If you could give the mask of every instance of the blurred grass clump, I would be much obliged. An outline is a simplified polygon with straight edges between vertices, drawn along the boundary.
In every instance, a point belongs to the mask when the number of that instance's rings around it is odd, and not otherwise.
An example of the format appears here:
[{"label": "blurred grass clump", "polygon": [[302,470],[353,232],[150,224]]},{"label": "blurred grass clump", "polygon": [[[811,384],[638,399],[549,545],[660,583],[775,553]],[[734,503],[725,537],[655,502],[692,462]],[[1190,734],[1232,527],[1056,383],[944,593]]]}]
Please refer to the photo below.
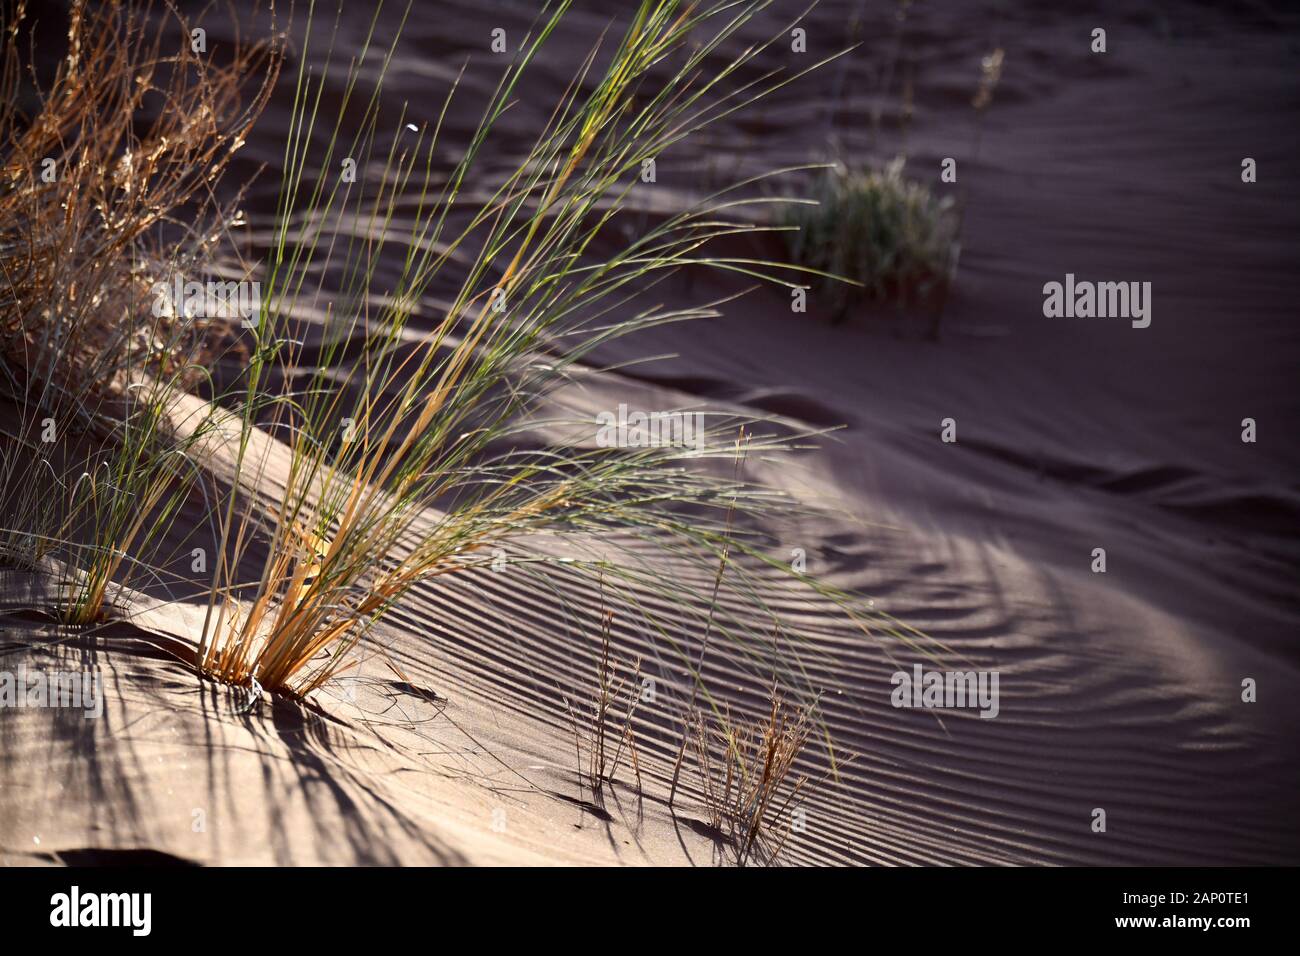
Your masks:
[{"label": "blurred grass clump", "polygon": [[812,281],[812,291],[821,305],[831,310],[837,321],[842,320],[850,306],[862,301],[895,301],[902,307],[923,303],[945,291],[955,270],[959,248],[959,218],[952,197],[937,198],[925,184],[904,177],[905,159],[898,157],[881,169],[852,169],[840,162],[826,168],[812,186],[811,202],[787,205],[785,236],[793,262],[823,274]]}]

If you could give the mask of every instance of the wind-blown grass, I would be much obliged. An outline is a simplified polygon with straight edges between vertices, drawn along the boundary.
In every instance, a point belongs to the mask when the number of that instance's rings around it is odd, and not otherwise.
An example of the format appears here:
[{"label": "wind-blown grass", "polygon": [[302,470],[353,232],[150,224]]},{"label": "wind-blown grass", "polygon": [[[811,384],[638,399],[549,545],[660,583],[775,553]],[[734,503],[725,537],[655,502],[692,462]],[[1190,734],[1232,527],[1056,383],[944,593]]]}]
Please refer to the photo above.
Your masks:
[{"label": "wind-blown grass", "polygon": [[[484,110],[482,122],[449,173],[434,175],[442,114],[380,144],[376,90],[363,106],[365,121],[346,146],[340,142],[358,71],[352,68],[338,115],[320,151],[313,149],[322,83],[302,68],[288,147],[276,245],[267,264],[265,304],[241,403],[240,485],[249,490],[264,480],[248,440],[257,427],[285,436],[292,457],[272,514],[265,521],[252,494],[229,496],[221,522],[221,546],[200,653],[202,669],[220,680],[308,694],[340,670],[372,624],[415,585],[485,563],[493,547],[537,534],[625,533],[656,542],[667,553],[715,560],[727,534],[716,514],[781,505],[773,492],[740,487],[693,465],[731,458],[734,420],[713,427],[699,448],[603,449],[572,445],[527,452],[516,447],[530,411],[603,343],[651,325],[712,316],[718,304],[680,310],[645,304],[644,291],[673,269],[692,262],[760,277],[778,273],[778,263],[709,256],[702,251],[712,237],[763,229],[730,214],[750,200],[728,190],[650,228],[644,235],[611,252],[612,223],[645,158],[659,155],[680,139],[790,79],[770,76],[725,92],[723,86],[762,46],[715,64],[725,44],[765,3],[720,4],[704,10],[672,2],[643,2],[613,53],[593,50],[528,152],[486,197],[465,195],[464,185],[534,58],[568,7],[562,2],[541,18]],[[305,388],[267,401],[262,386],[273,371],[298,367],[304,325],[293,314],[318,300],[323,275],[344,277],[333,298],[331,340],[365,339],[342,382],[328,344]],[[451,291],[445,308],[429,330],[412,334],[408,322],[434,283]],[[568,564],[630,587],[650,577],[627,565],[577,557]],[[266,555],[258,582],[240,583],[232,572],[261,534]],[[792,448],[792,434],[769,427],[753,440],[752,454]],[[396,246],[403,256],[400,276],[379,288],[374,266]],[[369,173],[350,184],[335,173],[344,156]],[[687,588],[659,579],[656,591]]]},{"label": "wind-blown grass", "polygon": [[[185,86],[167,116],[192,116],[158,140],[105,131],[98,165],[76,167],[92,188],[79,223],[86,244],[55,257],[39,250],[82,234],[51,227],[3,263],[19,296],[4,317],[15,395],[82,413],[108,439],[70,473],[68,513],[23,512],[77,567],[67,616],[84,622],[102,615],[110,585],[156,569],[155,546],[199,477],[216,536],[196,666],[212,680],[307,696],[360,659],[361,645],[377,622],[413,589],[486,565],[502,547],[522,570],[561,569],[608,591],[698,683],[702,662],[683,652],[687,627],[737,652],[736,663],[813,699],[807,652],[768,598],[767,572],[778,571],[812,599],[833,601],[863,633],[914,637],[855,598],[787,567],[755,529],[759,517],[798,510],[787,495],[728,474],[742,425],[755,460],[791,455],[809,435],[785,423],[716,412],[696,447],[604,448],[594,445],[595,422],[563,414],[561,387],[599,365],[602,346],[639,329],[719,315],[727,300],[676,309],[654,301],[658,285],[683,265],[702,266],[792,285],[788,264],[712,254],[712,239],[767,230],[742,208],[766,201],[752,180],[712,195],[626,240],[620,213],[644,161],[798,76],[751,69],[771,41],[727,52],[766,2],[690,4],[644,0],[618,41],[592,49],[529,147],[501,173],[484,170],[503,117],[569,4],[549,4],[519,47],[467,142],[447,143],[443,127],[458,81],[432,116],[384,115],[379,92],[394,49],[374,47],[378,8],[361,55],[349,64],[336,112],[325,115],[326,75],[342,70],[329,43],[322,77],[311,26],[299,60],[272,243],[260,265],[261,305],[240,379],[195,414],[181,392],[211,385],[200,371],[229,330],[166,315],[128,321],[119,344],[89,288],[128,301],[178,262],[145,242],[153,228],[173,224],[175,206],[203,196],[265,101],[263,85],[247,108],[233,107],[238,72],[205,75],[232,97],[205,92],[185,110]],[[39,137],[5,161],[7,211],[39,223],[53,196],[29,176]],[[114,88],[139,63],[119,50],[130,33],[96,32],[106,50],[90,77],[69,66],[65,83]],[[191,269],[230,232],[220,216],[211,229],[182,230]],[[256,45],[235,62],[254,75],[275,71],[275,50]],[[133,157],[126,171],[143,176],[145,158],[170,188],[120,180],[123,154]],[[83,307],[68,318],[38,307],[66,295],[74,282]],[[92,113],[78,129],[103,129],[104,97],[87,96]],[[230,471],[210,474],[219,445],[231,451]],[[273,438],[286,453],[282,469],[263,454]],[[712,599],[701,600],[694,572],[714,580]],[[647,599],[675,608],[681,619],[669,622]],[[355,160],[356,181],[340,175],[343,159]],[[107,261],[88,265],[84,253],[97,248]],[[136,42],[146,62],[164,52]],[[360,78],[380,76],[367,94]]]}]

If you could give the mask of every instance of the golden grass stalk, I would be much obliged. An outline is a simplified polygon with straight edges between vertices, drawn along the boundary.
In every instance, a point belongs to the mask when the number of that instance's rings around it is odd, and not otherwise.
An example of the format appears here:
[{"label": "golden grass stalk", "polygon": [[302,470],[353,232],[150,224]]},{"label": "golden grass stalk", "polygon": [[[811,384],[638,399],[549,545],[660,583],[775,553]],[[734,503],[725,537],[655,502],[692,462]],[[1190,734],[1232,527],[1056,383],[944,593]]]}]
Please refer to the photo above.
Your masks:
[{"label": "golden grass stalk", "polygon": [[739,867],[754,861],[775,862],[791,830],[788,811],[806,784],[806,777],[791,778],[791,772],[811,733],[810,709],[790,708],[774,683],[766,716],[755,720],[731,720],[729,708],[709,717],[698,715],[691,739],[696,756],[701,793],[709,824],[727,838]]}]

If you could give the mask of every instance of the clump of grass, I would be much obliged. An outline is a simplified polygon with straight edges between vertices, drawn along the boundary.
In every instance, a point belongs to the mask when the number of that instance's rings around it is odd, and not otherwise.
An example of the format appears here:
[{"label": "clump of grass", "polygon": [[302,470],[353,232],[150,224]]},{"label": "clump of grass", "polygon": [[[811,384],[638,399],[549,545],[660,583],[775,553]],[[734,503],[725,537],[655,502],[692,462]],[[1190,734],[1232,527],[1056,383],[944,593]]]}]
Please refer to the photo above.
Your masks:
[{"label": "clump of grass", "polygon": [[[539,537],[573,546],[562,562],[538,548],[528,558],[604,583],[675,649],[675,637],[639,599],[648,595],[737,647],[784,633],[754,569],[779,569],[814,595],[837,602],[859,628],[907,637],[860,600],[789,569],[760,538],[733,529],[733,520],[796,507],[787,495],[713,473],[735,455],[736,416],[720,416],[693,447],[592,448],[593,422],[529,420],[606,342],[654,325],[716,316],[726,300],[678,309],[651,300],[655,284],[685,264],[767,279],[788,265],[703,252],[714,238],[772,230],[738,211],[755,180],[721,191],[627,239],[618,217],[646,159],[797,77],[746,69],[786,32],[727,54],[764,2],[698,4],[642,0],[614,49],[592,49],[524,155],[480,174],[498,120],[517,97],[527,70],[569,6],[548,5],[485,104],[479,126],[452,150],[443,143],[443,122],[460,81],[428,116],[401,115],[382,133],[380,84],[394,52],[370,50],[382,6],[337,98],[303,48],[287,137],[281,192],[247,364],[235,385],[187,419],[180,393],[202,379],[210,330],[169,312],[140,319],[139,294],[177,259],[148,238],[202,198],[264,102],[279,58],[257,44],[225,71],[146,43],[118,4],[105,7],[103,28],[81,8],[56,106],[83,97],[94,106],[69,105],[18,131],[4,164],[3,221],[25,224],[3,238],[3,268],[17,294],[2,316],[15,393],[36,407],[73,408],[109,439],[69,472],[71,511],[42,533],[76,559],[69,619],[99,618],[112,585],[150,562],[149,544],[163,537],[215,432],[233,454],[228,483],[204,484],[216,539],[196,668],[219,682],[305,696],[359,660],[356,652],[378,621],[413,589],[487,565],[499,544],[525,551]],[[110,106],[135,103],[137,77],[154,90],[149,63],[164,77],[190,77],[163,112],[159,136],[138,137]],[[790,452],[806,434],[779,422],[750,422],[746,447],[758,455]],[[76,175],[50,189],[29,172],[43,148],[70,140],[83,149],[58,154]],[[610,558],[607,543],[651,544],[684,573],[670,576],[628,554]],[[196,267],[226,231],[220,214],[214,226],[181,231]],[[536,425],[586,427],[586,439],[541,445],[520,438]],[[602,735],[592,777],[608,780],[621,757]],[[50,218],[50,202],[79,182],[86,191],[68,197],[72,229]],[[251,108],[237,109],[237,84],[246,74],[265,77]],[[792,681],[804,670],[785,646],[762,662],[778,658]],[[380,76],[354,127],[361,76]],[[713,600],[702,603],[690,570],[713,577]],[[285,467],[267,464],[273,438],[284,441]],[[249,581],[237,573],[260,550],[260,572]],[[51,308],[63,295],[76,305],[64,314]],[[345,157],[359,176],[339,175]],[[322,343],[307,361],[305,341]]]},{"label": "clump of grass", "polygon": [[[594,691],[586,712],[576,711],[565,697],[565,703],[573,729],[580,781],[585,781],[595,800],[600,802],[605,786],[614,782],[625,748],[640,791],[641,775],[632,721],[639,702],[640,660],[630,666],[620,665],[611,653],[611,634],[613,613],[601,607],[601,648],[596,670]],[[617,714],[621,703],[622,717]],[[584,736],[586,753],[584,757]]]},{"label": "clump of grass", "polygon": [[755,720],[732,720],[728,709],[708,715],[697,715],[690,739],[696,758],[701,793],[709,825],[726,838],[741,868],[752,861],[775,862],[790,832],[788,811],[795,802],[808,778],[791,779],[792,768],[807,742],[811,731],[810,709],[791,707],[773,684],[767,714]]},{"label": "clump of grass", "polygon": [[814,184],[810,198],[816,203],[787,205],[785,235],[791,257],[797,263],[824,275],[814,280],[814,293],[840,320],[854,302],[896,300],[901,306],[922,302],[947,288],[955,264],[958,246],[958,220],[951,197],[936,198],[926,185],[904,177],[905,162],[900,156],[881,169],[851,169],[840,162],[827,168]]},{"label": "clump of grass", "polygon": [[[0,559],[34,568],[52,556],[61,560],[65,599],[58,612],[71,623],[86,624],[102,618],[110,584],[147,571],[191,481],[191,448],[208,430],[205,422],[189,421],[182,437],[175,429],[174,396],[202,384],[231,323],[157,308],[157,287],[206,266],[234,210],[217,204],[212,190],[268,99],[280,62],[280,39],[232,43],[221,62],[192,50],[187,25],[173,6],[160,13],[140,3],[73,4],[68,15],[67,50],[48,90],[38,91],[34,115],[24,115],[17,107],[23,2],[0,13],[4,63],[0,73],[0,277],[0,389],[17,407],[18,426],[7,433],[0,512]],[[243,96],[248,77],[261,77],[252,97]]]},{"label": "clump of grass", "polygon": [[[274,500],[234,492],[224,499],[218,521],[220,540],[199,656],[201,670],[213,679],[304,696],[356,661],[352,654],[378,620],[412,588],[489,563],[492,549],[546,532],[550,539],[598,534],[639,537],[686,561],[715,560],[728,537],[715,516],[738,507],[779,507],[779,493],[738,488],[698,467],[732,455],[733,424],[711,429],[694,448],[605,449],[577,443],[531,451],[518,447],[529,415],[604,342],[653,325],[716,315],[718,303],[677,310],[643,299],[658,280],[683,265],[700,264],[758,277],[783,265],[699,253],[713,237],[767,229],[732,212],[746,201],[725,190],[610,250],[622,230],[612,227],[645,159],[791,79],[780,75],[721,92],[720,85],[776,40],[750,46],[729,60],[720,51],[765,3],[699,5],[644,0],[612,53],[592,50],[527,153],[482,194],[470,197],[464,187],[536,54],[568,8],[563,2],[542,16],[484,109],[482,121],[450,170],[436,172],[443,117],[456,86],[431,118],[398,116],[391,139],[379,134],[376,86],[362,124],[348,137],[342,124],[369,46],[349,73],[337,120],[317,119],[322,82],[301,71],[274,244],[268,264],[254,352],[240,395],[235,491],[278,483]],[[699,603],[687,584],[591,554],[565,564],[617,589],[647,586],[677,602]],[[322,354],[303,370],[298,343],[308,338],[299,311],[312,309],[326,275],[342,277]],[[286,436],[290,457],[286,474],[267,475],[252,445],[259,429]],[[436,282],[442,294],[431,328],[416,332],[408,326]],[[256,543],[266,551],[258,581],[238,581],[233,571]],[[792,448],[791,432],[772,427],[753,443],[757,454]],[[307,372],[293,392],[268,396],[266,381],[296,369]],[[386,253],[400,259],[401,273],[380,284],[375,263]],[[341,156],[372,172],[352,183],[336,176]],[[342,363],[334,342],[363,341],[359,356]],[[762,616],[761,590],[749,580],[746,592]],[[737,625],[765,638],[768,622]],[[755,546],[748,557],[783,568]]]},{"label": "clump of grass", "polygon": [[[265,104],[278,72],[279,48],[275,41],[235,44],[226,63],[193,51],[179,13],[175,40],[164,45],[165,28],[146,4],[117,3],[92,6],[79,2],[71,6],[66,52],[35,116],[22,116],[12,106],[0,115],[0,269],[9,291],[0,314],[0,359],[8,388],[64,420],[116,417],[114,405],[139,374],[182,375],[185,385],[195,385],[228,330],[184,315],[155,315],[153,286],[208,258],[234,210],[217,206],[211,192]],[[24,5],[19,2],[5,26],[6,68],[17,70]],[[253,75],[263,79],[247,102],[241,92]],[[2,83],[15,96],[16,78]]]}]

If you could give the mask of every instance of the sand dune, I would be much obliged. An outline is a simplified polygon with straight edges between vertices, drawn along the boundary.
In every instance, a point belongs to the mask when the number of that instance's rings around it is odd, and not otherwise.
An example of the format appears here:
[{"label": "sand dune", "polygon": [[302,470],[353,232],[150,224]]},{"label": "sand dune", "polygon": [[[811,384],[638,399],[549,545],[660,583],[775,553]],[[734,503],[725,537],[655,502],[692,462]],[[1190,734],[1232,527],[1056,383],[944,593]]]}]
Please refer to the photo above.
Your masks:
[{"label": "sand dune", "polygon": [[[624,402],[651,409],[698,405],[785,417],[818,428],[846,425],[789,462],[749,462],[749,473],[822,509],[821,515],[758,530],[781,561],[798,547],[818,574],[940,642],[948,662],[1001,674],[999,717],[893,708],[891,674],[930,660],[896,641],[866,639],[829,604],[815,604],[767,571],[765,598],[792,623],[839,762],[834,772],[825,739],[804,749],[806,828],[790,835],[782,859],[797,864],[1272,864],[1300,860],[1293,796],[1300,785],[1296,569],[1300,509],[1295,256],[1296,17],[1267,6],[1221,12],[1188,3],[1162,17],[1107,2],[1080,12],[1055,5],[916,4],[901,47],[914,83],[908,169],[938,188],[938,160],[956,155],[967,206],[960,271],[936,343],[888,309],[865,309],[834,326],[821,314],[792,315],[781,291],[758,290],[727,306],[723,318],[642,332],[597,355],[557,400],[589,416]],[[382,621],[367,661],[306,704],[276,699],[240,714],[242,695],[197,680],[184,665],[202,610],[157,593],[125,595],[126,621],[75,633],[19,611],[47,582],[7,572],[0,666],[95,668],[105,679],[106,719],[29,708],[0,713],[0,859],[9,864],[108,861],[146,850],[204,864],[713,864],[727,859],[705,824],[695,772],[688,764],[673,813],[666,805],[690,673],[703,636],[685,611],[639,595],[677,646],[623,614],[613,622],[614,648],[656,680],[660,697],[637,712],[642,788],[626,768],[601,808],[577,785],[573,734],[563,700],[588,694],[598,652],[600,595],[558,566],[536,579],[526,570],[468,572],[423,583]],[[890,5],[864,15],[861,50],[658,161],[663,189],[640,199],[639,215],[660,216],[724,179],[822,158],[828,132],[844,156],[881,159],[904,147],[891,120],[872,133],[872,112],[898,109],[878,74],[893,42]],[[483,34],[482,7],[458,1],[416,6],[384,98],[420,107]],[[1065,274],[1154,283],[1153,324],[1044,318],[1042,285]],[[598,4],[582,4],[562,28],[508,125],[523,145],[606,19]],[[739,715],[764,711],[766,662],[720,642],[704,656],[704,684]],[[1007,65],[975,154],[970,99],[981,55],[1002,45]],[[816,49],[839,48],[861,3],[822,2],[808,24]],[[276,95],[242,162],[275,162],[291,89]],[[698,274],[657,291],[687,304],[736,293],[740,283]],[[274,176],[250,194],[250,219],[274,212]],[[1103,63],[1086,52],[1093,22],[1107,26],[1113,51]],[[645,551],[649,573],[698,577],[698,570]],[[494,66],[480,55],[466,75],[468,92],[487,90]],[[478,120],[468,101],[449,115],[448,143]],[[178,530],[178,545],[205,520],[196,501]],[[1260,182],[1242,186],[1241,157],[1258,158]],[[522,29],[527,11],[511,7],[498,15],[507,30]],[[672,359],[610,371],[603,367],[667,352]],[[1259,442],[1240,441],[1241,418],[1259,421]],[[1241,680],[1258,681],[1258,703],[1241,702]],[[1094,807],[1107,809],[1107,833],[1090,829]],[[959,440],[940,441],[940,421],[952,417]],[[1106,574],[1090,569],[1095,547],[1107,549]]]}]

